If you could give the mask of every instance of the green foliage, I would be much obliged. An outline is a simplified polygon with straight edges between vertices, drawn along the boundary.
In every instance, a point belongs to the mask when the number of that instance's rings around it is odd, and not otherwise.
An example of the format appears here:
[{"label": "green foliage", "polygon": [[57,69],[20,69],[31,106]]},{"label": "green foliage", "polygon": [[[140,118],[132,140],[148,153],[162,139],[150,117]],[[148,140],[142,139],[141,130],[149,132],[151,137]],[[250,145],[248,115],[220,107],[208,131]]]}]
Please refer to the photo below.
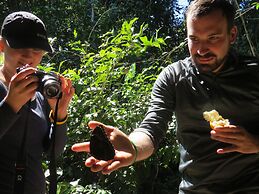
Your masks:
[{"label": "green foliage", "polygon": [[[70,148],[73,143],[89,140],[90,132],[87,127],[88,120],[97,120],[110,125],[116,126],[128,134],[133,129],[137,127],[144,116],[148,106],[150,93],[154,82],[158,74],[165,63],[165,57],[158,58],[158,56],[163,56],[163,47],[166,46],[165,39],[159,37],[159,31],[156,31],[155,35],[149,38],[146,32],[148,28],[147,24],[141,24],[139,28],[136,28],[136,23],[139,19],[135,18],[129,21],[124,21],[119,31],[112,30],[100,36],[101,43],[97,50],[93,50],[88,43],[77,40],[78,32],[74,31],[74,36],[75,40],[68,43],[69,50],[81,59],[79,63],[74,69],[66,69],[61,72],[72,80],[76,89],[76,94],[70,107],[69,113],[70,117],[69,122],[69,129],[68,133],[69,139],[64,155],[62,177],[61,175],[59,187],[62,194],[71,189],[76,193],[78,188],[82,193],[88,193],[89,185],[95,185],[98,191],[99,187],[108,191],[101,191],[105,193],[135,193],[150,177],[154,177],[153,169],[159,168],[151,163],[159,157],[165,157],[164,153],[168,153],[166,158],[167,162],[164,166],[169,166],[172,162],[177,162],[178,158],[172,156],[172,150],[176,152],[176,147],[171,146],[164,148],[153,158],[145,162],[141,162],[132,167],[123,169],[106,176],[92,173],[83,166],[83,162],[87,156],[83,154],[75,154],[71,153]],[[77,184],[73,186],[67,183],[77,180]],[[139,178],[143,175],[143,171],[147,175],[145,179]],[[59,66],[62,70],[62,61]]]},{"label": "green foliage", "polygon": [[[142,57],[149,54],[148,49],[150,47],[160,48],[165,43],[163,39],[156,36],[149,39],[143,34],[147,26],[143,24],[138,32],[134,34],[134,29],[133,25],[137,18],[129,22],[125,21],[121,29],[117,35],[113,30],[101,36],[102,42],[97,52],[89,52],[90,49],[79,41],[69,43],[70,48],[79,55],[81,60],[80,68],[76,68],[73,72],[67,69],[63,74],[78,75],[77,77],[71,77],[75,84],[76,92],[78,99],[74,107],[84,108],[78,117],[80,124],[82,120],[88,121],[94,119],[105,121],[109,124],[115,124],[123,128],[129,128],[137,115],[143,115],[143,103],[146,104],[147,99],[144,99],[138,95],[141,91],[142,96],[150,93],[150,89],[156,77],[153,73],[158,71],[158,67],[154,67],[153,63],[158,63],[153,57],[146,60]],[[150,67],[141,70],[141,64],[150,64]],[[132,110],[126,109],[127,104],[132,103]],[[143,71],[143,74],[138,74],[138,71]],[[134,109],[134,115],[130,114]],[[78,127],[78,122],[74,124]],[[91,113],[89,114],[81,114],[83,113]],[[131,121],[127,124],[127,120]]]},{"label": "green foliage", "polygon": [[87,185],[84,187],[78,184],[78,180],[70,183],[63,182],[59,183],[57,190],[57,194],[72,194],[70,193],[77,194],[83,194],[81,193],[88,194],[111,194],[111,192],[107,190],[103,189],[99,186],[95,184]]},{"label": "green foliage", "polygon": [[[145,114],[149,103],[149,98],[153,83],[161,69],[173,61],[181,59],[188,55],[185,38],[186,34],[185,24],[177,13],[181,11],[176,0],[130,0],[126,1],[116,0],[96,0],[92,1],[84,0],[53,0],[33,1],[1,0],[0,5],[1,14],[1,22],[7,14],[15,10],[24,10],[33,12],[45,22],[55,50],[55,55],[46,55],[41,67],[46,71],[56,71],[72,79],[76,93],[70,106],[68,123],[69,127],[68,135],[69,140],[64,153],[58,162],[58,170],[59,178],[58,193],[92,193],[103,193],[107,194],[114,193],[136,193],[145,194],[160,193],[164,194],[177,192],[179,182],[178,165],[179,158],[175,136],[175,122],[174,117],[164,140],[155,155],[146,161],[137,163],[133,166],[115,172],[108,176],[92,172],[84,166],[84,161],[88,156],[83,153],[73,153],[70,149],[72,144],[88,140],[90,135],[87,125],[89,120],[96,120],[118,127],[126,133],[128,133],[138,126]],[[243,0],[241,12],[245,17],[247,27],[255,48],[259,50],[258,27],[258,2],[251,4],[251,0]],[[240,32],[237,43],[239,50],[246,53],[250,50],[246,39],[247,35],[243,30],[241,22],[237,20]],[[47,173],[47,162],[43,162],[43,166]],[[256,8],[251,10],[251,5]]]},{"label": "green foliage", "polygon": [[255,9],[258,7],[258,2],[256,2],[252,3],[251,0],[244,0],[239,4],[240,8],[238,11],[238,15],[241,16],[236,19],[236,23],[239,31],[238,36],[236,43],[236,47],[241,53],[246,54],[259,56],[259,51],[258,53],[259,47],[259,41],[258,37],[259,32],[258,23],[258,16],[259,12]]},{"label": "green foliage", "polygon": [[251,5],[255,6],[256,9],[259,10],[259,2],[253,2]]}]

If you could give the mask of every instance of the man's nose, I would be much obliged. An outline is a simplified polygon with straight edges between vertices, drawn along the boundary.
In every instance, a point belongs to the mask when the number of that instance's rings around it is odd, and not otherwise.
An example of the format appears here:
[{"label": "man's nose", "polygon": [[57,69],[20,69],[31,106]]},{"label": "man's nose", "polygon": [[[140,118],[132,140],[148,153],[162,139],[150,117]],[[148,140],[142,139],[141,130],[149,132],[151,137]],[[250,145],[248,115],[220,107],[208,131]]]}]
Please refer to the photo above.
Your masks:
[{"label": "man's nose", "polygon": [[207,43],[205,42],[200,42],[198,46],[197,53],[202,56],[206,55],[209,51],[209,48]]}]

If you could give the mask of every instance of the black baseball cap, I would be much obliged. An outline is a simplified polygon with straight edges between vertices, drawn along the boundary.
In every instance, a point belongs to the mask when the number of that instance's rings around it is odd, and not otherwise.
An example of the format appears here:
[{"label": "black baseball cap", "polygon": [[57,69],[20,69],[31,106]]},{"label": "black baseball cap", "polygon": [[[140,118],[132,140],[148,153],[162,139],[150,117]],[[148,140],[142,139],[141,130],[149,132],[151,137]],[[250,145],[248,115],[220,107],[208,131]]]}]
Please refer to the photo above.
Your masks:
[{"label": "black baseball cap", "polygon": [[10,47],[15,49],[24,48],[36,48],[44,50],[51,53],[53,52],[53,49],[50,44],[49,44],[45,25],[44,24],[39,18],[31,13],[23,11],[18,11],[20,12],[14,12],[10,14],[4,19],[1,30],[1,36],[5,38],[7,42],[7,43]]}]

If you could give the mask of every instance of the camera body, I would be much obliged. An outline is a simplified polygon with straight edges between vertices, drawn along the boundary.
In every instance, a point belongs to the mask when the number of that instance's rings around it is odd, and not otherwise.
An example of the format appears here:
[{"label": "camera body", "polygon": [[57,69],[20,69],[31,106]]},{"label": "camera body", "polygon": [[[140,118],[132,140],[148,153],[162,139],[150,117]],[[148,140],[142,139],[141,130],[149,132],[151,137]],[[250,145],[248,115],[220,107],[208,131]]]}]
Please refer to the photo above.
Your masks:
[{"label": "camera body", "polygon": [[[59,98],[61,94],[61,82],[58,75],[53,72],[46,72],[41,70],[37,70],[33,75],[39,78],[39,85],[37,89],[43,96],[50,99],[51,98]],[[18,73],[26,67],[19,67],[16,69],[17,73]]]}]

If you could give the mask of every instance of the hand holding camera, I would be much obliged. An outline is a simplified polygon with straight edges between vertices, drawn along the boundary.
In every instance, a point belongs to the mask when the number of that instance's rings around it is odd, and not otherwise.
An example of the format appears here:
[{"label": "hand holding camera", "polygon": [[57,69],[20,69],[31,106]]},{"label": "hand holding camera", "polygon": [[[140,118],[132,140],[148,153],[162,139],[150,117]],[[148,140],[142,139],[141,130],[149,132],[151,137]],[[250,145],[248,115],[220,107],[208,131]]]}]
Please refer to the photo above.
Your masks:
[{"label": "hand holding camera", "polygon": [[24,70],[18,74],[16,74],[12,76],[8,85],[8,90],[7,94],[4,99],[7,104],[13,109],[13,111],[17,113],[21,108],[24,104],[26,104],[29,100],[35,96],[35,91],[36,91],[38,87],[38,83],[39,79],[35,76],[30,76],[30,75],[35,73],[35,68],[29,67]]},{"label": "hand holding camera", "polygon": [[61,96],[61,82],[58,75],[57,75],[53,73],[47,73],[43,71],[33,68],[27,65],[22,67],[18,67],[16,70],[17,74],[16,74],[12,77],[10,82],[7,96],[5,98],[5,102],[16,112],[18,112],[22,106],[35,96],[35,91],[38,91],[42,93],[45,97],[49,99],[52,98],[57,98]]},{"label": "hand holding camera", "polygon": [[49,104],[52,110],[55,112],[55,105],[58,98],[60,98],[59,103],[59,109],[58,113],[59,117],[64,118],[67,114],[67,108],[72,97],[75,91],[70,80],[66,78],[61,75],[58,75],[52,72],[48,73],[34,68],[27,65],[16,69],[17,73],[12,78],[9,85],[8,93],[5,98],[5,102],[16,112],[20,110],[22,106],[35,96],[35,92],[37,91],[41,92],[44,97],[47,98]]},{"label": "hand holding camera", "polygon": [[[61,82],[58,75],[53,72],[48,73],[41,70],[37,70],[36,72],[31,75],[34,75],[39,79],[37,91],[41,92],[43,96],[44,96],[47,98],[59,98],[61,94]],[[27,67],[25,66],[23,67],[19,67],[16,69],[17,73],[18,73]]]}]

